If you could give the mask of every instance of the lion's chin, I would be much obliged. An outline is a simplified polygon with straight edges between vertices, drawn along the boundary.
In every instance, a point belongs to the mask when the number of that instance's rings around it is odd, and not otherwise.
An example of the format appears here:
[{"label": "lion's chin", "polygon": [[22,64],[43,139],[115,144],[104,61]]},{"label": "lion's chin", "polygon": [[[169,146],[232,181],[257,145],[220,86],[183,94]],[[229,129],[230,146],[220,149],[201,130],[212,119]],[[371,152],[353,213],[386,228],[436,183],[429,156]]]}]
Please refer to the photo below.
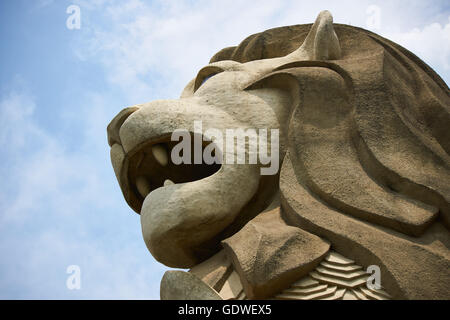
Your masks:
[{"label": "lion's chin", "polygon": [[222,165],[221,169],[211,176],[197,181],[169,185],[156,189],[146,196],[141,211],[141,223],[144,240],[149,250],[155,259],[169,267],[182,268],[189,268],[204,259],[205,245],[211,246],[211,240],[233,222],[243,207],[247,204],[257,191],[260,178],[259,166],[251,165]]}]

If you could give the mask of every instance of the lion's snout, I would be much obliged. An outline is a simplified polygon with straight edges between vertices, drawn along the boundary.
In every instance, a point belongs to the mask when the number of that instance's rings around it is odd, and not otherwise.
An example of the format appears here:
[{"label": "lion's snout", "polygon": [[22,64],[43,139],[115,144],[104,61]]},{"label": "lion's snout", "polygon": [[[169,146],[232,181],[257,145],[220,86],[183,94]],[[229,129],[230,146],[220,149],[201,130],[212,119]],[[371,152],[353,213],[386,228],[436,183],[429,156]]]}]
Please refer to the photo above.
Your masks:
[{"label": "lion's snout", "polygon": [[107,132],[108,144],[112,147],[115,143],[120,144],[121,144],[119,132],[121,127],[124,122],[131,114],[139,109],[139,107],[137,106],[131,106],[133,107],[128,107],[119,112],[113,119],[109,124],[107,127]]}]

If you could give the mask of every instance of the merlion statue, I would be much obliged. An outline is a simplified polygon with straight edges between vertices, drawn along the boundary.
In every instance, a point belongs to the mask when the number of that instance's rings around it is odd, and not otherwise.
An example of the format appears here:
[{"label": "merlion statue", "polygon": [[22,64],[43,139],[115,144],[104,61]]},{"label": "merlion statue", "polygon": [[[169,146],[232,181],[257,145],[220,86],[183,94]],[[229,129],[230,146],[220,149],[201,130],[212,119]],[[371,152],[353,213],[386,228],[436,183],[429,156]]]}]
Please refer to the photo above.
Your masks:
[{"label": "merlion statue", "polygon": [[[330,12],[320,12],[314,24],[275,28],[248,37],[239,46],[226,48],[217,53],[187,86],[178,100],[160,100],[125,108],[110,123],[107,129],[113,167],[126,201],[140,216],[144,241],[154,258],[168,267],[191,269],[188,271],[167,271],[161,282],[161,299],[450,299],[450,96],[448,86],[430,67],[406,49],[374,33],[353,26],[334,24]],[[264,145],[279,161],[279,170],[272,174],[262,174],[262,169],[268,169],[268,163],[235,163],[228,161],[192,161],[186,150],[178,154],[187,161],[181,162],[172,158],[179,148],[181,129],[189,133],[195,155],[210,150],[216,160],[233,154],[237,149],[225,147],[211,133],[210,127],[225,133],[229,129],[260,129],[278,133],[278,141]],[[252,155],[249,141],[245,146],[246,157]]]}]

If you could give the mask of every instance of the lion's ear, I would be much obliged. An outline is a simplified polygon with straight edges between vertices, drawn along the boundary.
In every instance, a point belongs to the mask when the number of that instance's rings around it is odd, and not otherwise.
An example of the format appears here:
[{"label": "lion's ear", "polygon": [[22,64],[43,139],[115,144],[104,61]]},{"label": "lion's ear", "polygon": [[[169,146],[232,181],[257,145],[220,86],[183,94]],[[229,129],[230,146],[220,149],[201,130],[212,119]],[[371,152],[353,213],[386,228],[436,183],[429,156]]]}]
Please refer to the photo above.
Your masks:
[{"label": "lion's ear", "polygon": [[289,117],[292,112],[299,104],[300,92],[299,81],[298,83],[295,73],[290,72],[293,70],[279,70],[271,73],[256,81],[246,88],[245,90],[255,90],[256,93],[260,89],[275,89],[279,96],[281,95],[285,98],[277,100],[279,108],[275,108],[279,120],[282,125],[281,130],[287,134],[287,126],[283,124],[288,122]]},{"label": "lion's ear", "polygon": [[301,47],[289,55],[287,56],[294,56],[298,57],[302,60],[336,60],[341,58],[341,50],[339,40],[333,28],[333,17],[329,11],[322,11],[318,16],[310,31]]},{"label": "lion's ear", "polygon": [[294,101],[298,102],[299,92],[299,83],[296,77],[295,73],[290,72],[293,70],[279,70],[281,71],[276,71],[269,74],[256,81],[244,89],[247,90],[254,90],[264,88],[268,88],[279,89],[288,92],[291,96]]}]

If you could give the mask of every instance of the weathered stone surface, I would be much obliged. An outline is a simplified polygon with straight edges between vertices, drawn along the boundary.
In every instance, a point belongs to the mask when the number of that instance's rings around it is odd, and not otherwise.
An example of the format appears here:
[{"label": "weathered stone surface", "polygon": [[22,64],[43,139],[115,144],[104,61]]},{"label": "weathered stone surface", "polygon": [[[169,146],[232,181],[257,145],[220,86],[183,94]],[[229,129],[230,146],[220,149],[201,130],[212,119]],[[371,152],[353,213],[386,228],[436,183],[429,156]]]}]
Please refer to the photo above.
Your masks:
[{"label": "weathered stone surface", "polygon": [[[333,24],[331,14],[324,10],[313,25],[299,25],[272,29],[248,37],[238,47],[230,47],[218,52],[187,86],[178,100],[160,100],[126,108],[115,117],[107,129],[113,167],[126,201],[141,217],[142,233],[148,249],[157,260],[169,266],[189,268],[225,295],[239,299],[246,296],[231,289],[231,274],[216,255],[222,240],[231,256],[241,283],[250,298],[265,297],[292,284],[302,275],[306,276],[326,241],[341,255],[328,256],[308,277],[302,290],[311,289],[311,299],[374,299],[378,298],[449,299],[450,275],[450,95],[448,87],[437,74],[411,52],[371,32],[350,26]],[[261,165],[175,165],[168,156],[176,143],[170,141],[171,134],[180,128],[194,133],[194,121],[202,121],[204,135],[207,129],[279,129],[281,174],[271,176],[261,176]],[[360,288],[364,280],[362,269],[370,265],[380,266],[386,294]],[[277,207],[281,190],[281,213],[289,226],[279,220],[271,226],[267,207]],[[234,154],[222,146],[218,152],[225,156]],[[298,292],[284,296],[292,299]]]},{"label": "weathered stone surface", "polygon": [[237,271],[233,271],[225,282],[222,288],[219,293],[221,297],[225,300],[234,299],[238,298],[243,290],[243,288],[239,275],[235,272]]},{"label": "weathered stone surface", "polygon": [[[285,159],[280,178],[281,182],[282,200],[285,215],[288,220],[315,234],[320,235],[330,241],[335,249],[365,266],[376,265],[381,268],[381,284],[393,298],[402,299],[447,299],[449,295],[448,289],[450,282],[450,263],[448,247],[448,230],[438,223],[419,239],[411,237],[366,223],[350,216],[343,215],[338,211],[326,206],[312,196],[298,181],[289,154]],[[365,283],[364,279],[348,281],[337,279],[314,272],[310,275],[317,280],[332,284],[338,283],[349,288]]]},{"label": "weathered stone surface", "polygon": [[393,298],[385,290],[381,289],[376,290],[368,286],[369,274],[361,270],[363,268],[356,264],[351,260],[343,256],[332,250],[330,250],[319,266],[314,269],[309,275],[293,283],[290,287],[272,297],[277,299],[298,300],[388,300]]},{"label": "weathered stone surface", "polygon": [[227,254],[232,257],[233,264],[240,277],[247,296],[252,299],[266,298],[287,287],[296,280],[305,275],[316,267],[328,251],[330,245],[321,239],[298,228],[286,225],[280,218],[279,208],[261,214],[246,225],[241,231],[222,242]]},{"label": "weathered stone surface", "polygon": [[108,140],[108,142],[111,147],[115,144],[121,144],[119,133],[120,128],[124,122],[131,114],[137,110],[138,110],[138,106],[131,106],[133,107],[128,107],[119,112],[110,123],[107,128]]},{"label": "weathered stone surface", "polygon": [[325,257],[325,261],[336,266],[350,266],[354,264],[354,261],[347,258],[335,252],[331,252]]},{"label": "weathered stone surface", "polygon": [[161,281],[160,294],[162,300],[222,300],[219,294],[212,288],[206,284],[194,274],[182,271],[166,271]]},{"label": "weathered stone surface", "polygon": [[326,284],[320,284],[318,285],[313,287],[307,288],[300,288],[293,286],[283,291],[284,294],[291,294],[295,295],[306,296],[314,293],[319,292],[327,288],[329,286]]},{"label": "weathered stone surface", "polygon": [[231,262],[223,249],[221,251],[209,259],[199,264],[192,268],[189,272],[194,274],[204,282],[218,291],[220,290],[231,273],[232,271]]},{"label": "weathered stone surface", "polygon": [[319,285],[319,283],[318,281],[313,279],[310,277],[305,277],[300,280],[295,282],[291,285],[294,288],[307,289]]}]

